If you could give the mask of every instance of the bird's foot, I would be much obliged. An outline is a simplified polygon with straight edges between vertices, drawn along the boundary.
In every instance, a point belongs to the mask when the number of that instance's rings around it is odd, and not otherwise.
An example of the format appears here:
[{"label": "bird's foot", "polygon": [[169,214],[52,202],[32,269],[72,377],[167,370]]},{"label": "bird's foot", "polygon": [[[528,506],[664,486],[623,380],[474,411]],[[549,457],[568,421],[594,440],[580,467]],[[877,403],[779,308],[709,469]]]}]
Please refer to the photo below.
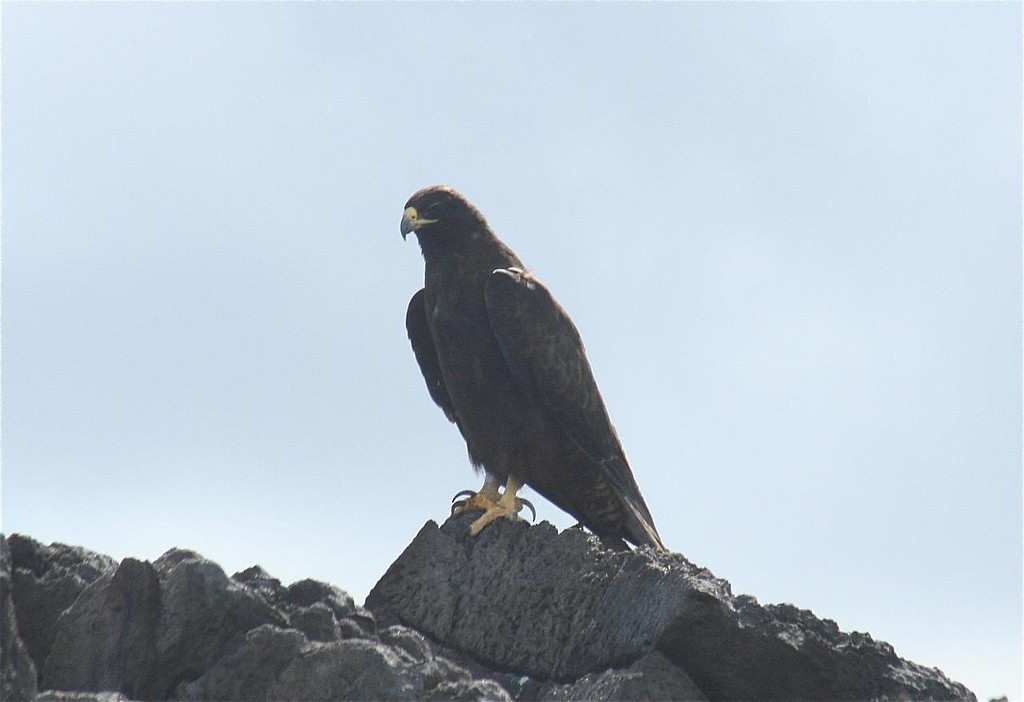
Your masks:
[{"label": "bird's foot", "polygon": [[[478,511],[486,511],[493,508],[497,503],[501,496],[495,490],[493,494],[483,490],[476,492],[469,490],[462,490],[453,497],[453,503],[451,513],[454,515],[459,515],[467,512]],[[468,499],[459,500],[464,497]]]},{"label": "bird's foot", "polygon": [[525,506],[529,508],[532,514],[532,520],[536,515],[535,510],[529,501],[518,497],[506,490],[505,494],[495,503],[485,510],[483,514],[470,525],[470,535],[477,536],[484,528],[497,519],[504,518],[513,521],[519,520],[519,513]]},{"label": "bird's foot", "polygon": [[[518,513],[526,506],[531,512],[531,521],[536,519],[536,512],[531,502],[515,495],[521,485],[510,478],[504,494],[499,494],[497,487],[493,484],[486,483],[479,493],[467,490],[457,493],[453,499],[452,514],[461,514],[472,511],[483,511],[482,515],[473,522],[470,527],[471,535],[476,536],[488,525],[496,519],[503,518],[515,521],[519,519]],[[456,501],[461,497],[468,497],[464,500]]]}]

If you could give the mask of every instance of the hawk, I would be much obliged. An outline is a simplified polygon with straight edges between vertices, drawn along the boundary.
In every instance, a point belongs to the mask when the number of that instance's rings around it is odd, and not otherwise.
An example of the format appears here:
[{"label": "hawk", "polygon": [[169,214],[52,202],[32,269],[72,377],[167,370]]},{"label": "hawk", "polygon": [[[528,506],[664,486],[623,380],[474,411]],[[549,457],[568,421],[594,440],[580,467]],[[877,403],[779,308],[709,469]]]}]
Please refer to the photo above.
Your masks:
[{"label": "hawk", "polygon": [[431,398],[458,428],[466,442],[471,463],[486,474],[483,487],[456,506],[456,512],[483,511],[469,529],[475,535],[497,518],[515,519],[524,502],[515,494],[525,483],[608,543],[665,548],[633,475],[594,378],[579,333],[567,313],[510,248],[494,235],[482,213],[451,187],[434,185],[416,192],[406,203],[400,227],[403,238],[415,232],[425,261],[424,287],[413,295],[405,317],[408,336]]}]

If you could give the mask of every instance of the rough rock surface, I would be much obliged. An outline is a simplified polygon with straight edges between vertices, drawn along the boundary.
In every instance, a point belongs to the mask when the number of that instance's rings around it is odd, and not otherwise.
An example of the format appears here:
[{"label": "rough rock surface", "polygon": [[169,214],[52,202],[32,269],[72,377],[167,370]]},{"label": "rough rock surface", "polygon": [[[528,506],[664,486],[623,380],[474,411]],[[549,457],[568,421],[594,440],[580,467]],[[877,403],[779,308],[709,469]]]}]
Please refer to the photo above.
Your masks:
[{"label": "rough rock surface", "polygon": [[597,539],[576,528],[559,533],[548,524],[498,522],[474,538],[467,531],[472,514],[439,526],[429,521],[368,595],[366,604],[382,624],[401,623],[482,661],[494,669],[519,672],[533,678],[569,683],[610,668],[625,668],[656,650],[689,678],[703,695],[712,700],[758,700],[973,699],[973,693],[940,672],[898,658],[892,647],[865,634],[841,632],[835,623],[789,605],[761,607],[753,597],[734,597],[728,583],[689,563],[682,555],[644,550],[615,552],[605,549]]},{"label": "rough rock surface", "polygon": [[[88,551],[58,544],[47,546],[14,534],[10,543],[18,545],[12,615],[3,619],[13,644],[4,639],[3,660],[6,685],[2,699],[32,699],[36,691],[36,668],[42,671],[37,700],[99,701],[184,699],[191,700],[330,700],[512,699],[502,687],[482,674],[475,675],[435,652],[437,648],[418,633],[397,625],[379,631],[372,612],[356,605],[348,594],[326,583],[305,579],[286,587],[256,565],[229,578],[218,565],[189,550],[171,549],[153,563],[126,558],[120,564]],[[38,642],[34,666],[24,639]],[[25,612],[24,622],[14,618],[20,601]],[[1,594],[11,601],[6,576]]]},{"label": "rough rock surface", "polygon": [[0,534],[0,700],[26,700],[32,698],[37,689],[36,670],[27,647],[18,634],[18,623],[12,596],[12,572],[8,541]]},{"label": "rough rock surface", "polygon": [[8,539],[12,565],[14,607],[18,613],[21,636],[36,667],[37,675],[42,675],[44,662],[49,656],[55,638],[58,619],[63,611],[72,605],[87,586],[105,574],[113,574],[117,564],[113,559],[79,547],[56,544],[46,546],[30,538],[15,534]]},{"label": "rough rock surface", "polygon": [[539,700],[974,699],[970,692],[941,673],[900,659],[889,646],[863,634],[845,634],[834,623],[788,605],[761,607],[752,597],[733,597],[728,584],[676,554],[610,551],[580,529],[559,533],[549,525],[498,522],[473,539],[466,533],[470,517],[454,518],[441,527],[428,522],[359,608],[345,592],[325,583],[305,579],[286,587],[256,565],[229,578],[218,565],[189,550],[172,549],[152,563],[128,558],[119,563],[77,547],[41,544],[16,534],[10,537],[10,557],[0,536],[0,604],[2,608],[3,699],[127,701],[132,700]]}]

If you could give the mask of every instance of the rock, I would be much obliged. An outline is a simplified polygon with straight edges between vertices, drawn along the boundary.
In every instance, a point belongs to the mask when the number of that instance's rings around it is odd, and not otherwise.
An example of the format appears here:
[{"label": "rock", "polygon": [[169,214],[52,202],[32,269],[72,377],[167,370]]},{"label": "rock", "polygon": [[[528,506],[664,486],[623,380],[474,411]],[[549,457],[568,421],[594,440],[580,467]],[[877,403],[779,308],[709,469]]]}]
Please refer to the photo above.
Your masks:
[{"label": "rock", "polygon": [[[311,640],[327,642],[344,638],[360,638],[375,630],[372,614],[355,604],[347,593],[331,585],[310,579],[301,580],[286,587],[259,567],[255,566],[234,575],[232,579],[256,591],[282,615],[291,626],[301,631]],[[355,629],[351,629],[346,623],[350,618]]]},{"label": "rock", "polygon": [[[712,698],[804,699],[809,698],[837,700],[894,699],[920,700],[975,699],[973,694],[963,685],[951,681],[939,670],[918,665],[900,658],[889,644],[875,641],[867,634],[841,632],[834,621],[817,619],[812,612],[789,605],[760,606],[754,598],[742,595],[725,604],[721,619],[696,612],[684,614],[665,631],[659,646],[671,660],[686,667],[697,684]],[[716,642],[714,650],[699,638],[704,634]]]},{"label": "rock", "polygon": [[[900,659],[889,645],[861,633],[843,633],[835,623],[789,605],[762,606],[752,597],[732,595],[729,584],[674,553],[610,550],[580,529],[559,533],[548,524],[496,522],[476,538],[468,535],[469,514],[439,526],[429,521],[375,587],[362,608],[340,589],[311,579],[286,586],[256,565],[229,578],[218,565],[189,550],[171,549],[153,563],[127,558],[119,564],[82,549],[12,537],[11,562],[0,537],[0,641],[3,645],[3,699],[32,699],[37,679],[28,647],[19,638],[21,622],[29,620],[43,664],[41,702],[114,702],[130,700],[325,700],[329,699],[553,701],[791,699],[974,699],[970,692],[938,671]],[[60,602],[74,595],[70,605],[55,611]]]},{"label": "rock", "polygon": [[152,564],[126,558],[112,575],[106,574],[88,586],[60,619],[54,644],[43,673],[44,688],[87,691],[118,690],[135,699],[166,699],[179,684],[197,678],[225,653],[241,643],[248,631],[264,623],[285,623],[283,619],[257,594],[230,580],[219,566],[191,552],[174,549]]},{"label": "rock", "polygon": [[537,698],[544,701],[561,702],[589,701],[594,702],[606,702],[614,700],[699,701],[708,700],[685,673],[671,663],[661,654],[656,651],[642,658],[626,669],[610,669],[600,673],[589,673],[571,685],[548,685]]},{"label": "rock", "polygon": [[417,660],[408,654],[404,648],[394,648],[380,641],[351,639],[325,644],[314,644],[284,670],[276,682],[268,691],[268,699],[334,700],[433,700],[450,699],[473,700],[512,700],[511,696],[493,680],[474,680],[468,672],[456,665],[427,653],[423,660]]},{"label": "rock", "polygon": [[473,514],[448,520],[442,528],[429,521],[372,590],[366,604],[381,624],[401,623],[501,671],[520,673],[537,680],[573,684],[591,672],[591,694],[627,695],[631,692],[610,692],[612,677],[599,687],[600,675],[611,669],[624,669],[657,650],[674,669],[681,690],[691,681],[707,699],[953,699],[974,700],[973,693],[939,672],[900,659],[888,644],[873,641],[868,635],[841,633],[835,624],[792,606],[762,607],[751,597],[734,597],[729,584],[678,555],[648,550],[612,551],[579,529],[558,533],[551,525],[497,522],[475,538],[467,533]]},{"label": "rock", "polygon": [[689,564],[681,555],[659,556],[648,550],[616,552],[604,549],[597,539],[576,528],[558,533],[550,524],[501,523],[473,538],[467,534],[470,517],[450,520],[442,529],[429,522],[368,595],[367,604],[381,622],[401,622],[501,670],[521,672],[533,678],[568,683],[586,674],[629,665],[649,652],[672,619],[706,593],[716,601],[729,597],[728,584]]},{"label": "rock", "polygon": [[160,617],[160,586],[156,572],[151,564],[127,557],[113,574],[105,574],[88,586],[74,603],[60,618],[52,651],[44,667],[43,686],[49,689],[99,692],[115,690],[137,699],[150,699],[152,682],[155,675],[157,630]]},{"label": "rock", "polygon": [[510,702],[514,699],[507,691],[494,681],[488,680],[476,680],[466,684],[458,683],[443,682],[422,698],[426,702],[444,702],[448,701],[457,702]]},{"label": "rock", "polygon": [[420,635],[403,627],[392,627],[379,639],[352,639],[326,643],[312,642],[296,630],[264,625],[249,632],[243,645],[220,661],[194,683],[179,687],[179,698],[197,700],[268,700],[291,699],[314,700],[340,699],[397,700],[446,699],[512,699],[496,682],[475,679],[464,669],[434,655],[428,642]]},{"label": "rock", "polygon": [[158,663],[155,677],[148,691],[147,699],[166,699],[179,684],[198,678],[222,656],[241,645],[249,631],[263,624],[287,625],[287,619],[256,592],[229,578],[218,565],[190,551],[172,549],[159,558],[154,564],[161,580],[161,610],[156,647]]},{"label": "rock", "polygon": [[323,603],[315,603],[289,616],[289,621],[293,627],[300,631],[313,641],[328,642],[337,640],[341,638],[341,631],[339,623],[331,609]]},{"label": "rock", "polygon": [[0,700],[31,700],[37,689],[36,669],[27,647],[19,636],[18,623],[12,596],[12,575],[11,560],[7,539],[0,534]]},{"label": "rock", "polygon": [[19,613],[19,631],[40,676],[55,639],[57,621],[62,612],[72,605],[86,587],[105,574],[113,574],[117,564],[113,559],[79,547],[57,544],[46,546],[33,539],[17,534],[11,534],[9,541],[13,571],[13,591],[14,606]]},{"label": "rock", "polygon": [[378,635],[374,616],[337,587],[305,579],[286,587],[257,566],[228,578],[218,565],[189,550],[171,549],[152,564],[128,558],[112,570],[98,575],[59,617],[42,678],[53,699],[114,699],[118,693],[137,700],[364,699],[512,699],[495,681],[478,679],[456,664],[437,655],[422,634],[396,625]]},{"label": "rock", "polygon": [[248,632],[242,645],[219,661],[195,681],[180,687],[178,696],[183,699],[200,700],[258,700],[267,699],[268,692],[283,670],[288,667],[309,644],[309,640],[300,632],[293,629],[284,629],[271,625],[261,625]]},{"label": "rock", "polygon": [[88,692],[53,690],[48,690],[38,694],[33,700],[33,702],[129,702],[129,698],[120,693],[112,692]]},{"label": "rock", "polygon": [[433,652],[429,643],[424,636],[413,630],[403,626],[396,625],[387,628],[380,632],[379,638],[412,662],[423,662],[433,657]]},{"label": "rock", "polygon": [[417,700],[421,692],[409,665],[395,652],[379,642],[352,639],[326,644],[318,644],[286,668],[268,691],[268,699],[332,700],[336,699],[359,700]]}]

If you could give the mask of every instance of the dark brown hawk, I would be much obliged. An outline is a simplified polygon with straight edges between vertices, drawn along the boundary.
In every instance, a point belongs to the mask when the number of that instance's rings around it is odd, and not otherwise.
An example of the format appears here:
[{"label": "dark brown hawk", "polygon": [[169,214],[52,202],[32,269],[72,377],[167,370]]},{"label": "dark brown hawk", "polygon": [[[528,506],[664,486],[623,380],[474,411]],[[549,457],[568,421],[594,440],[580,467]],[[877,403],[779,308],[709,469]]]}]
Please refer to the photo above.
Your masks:
[{"label": "dark brown hawk", "polygon": [[568,315],[541,282],[527,272],[518,257],[493,234],[481,212],[450,187],[434,186],[416,192],[406,204],[401,223],[402,238],[415,231],[425,260],[425,286],[413,296],[406,315],[407,332],[431,397],[463,434],[473,466],[485,470],[485,485],[457,509],[485,511],[470,527],[474,535],[496,518],[515,518],[523,503],[515,495],[524,482],[608,542],[664,547],[634,478],[591,371],[580,336]]}]

